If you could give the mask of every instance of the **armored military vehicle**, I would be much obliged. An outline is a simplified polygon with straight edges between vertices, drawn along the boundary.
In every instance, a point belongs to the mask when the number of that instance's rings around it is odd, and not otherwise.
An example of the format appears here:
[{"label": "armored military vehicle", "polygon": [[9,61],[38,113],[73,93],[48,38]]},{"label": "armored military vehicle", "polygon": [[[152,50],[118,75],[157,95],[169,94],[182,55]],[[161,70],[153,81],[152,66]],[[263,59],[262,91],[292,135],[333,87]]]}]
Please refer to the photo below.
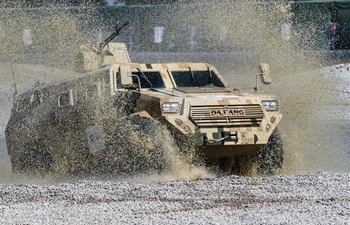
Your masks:
[{"label": "armored military vehicle", "polygon": [[203,158],[205,163],[226,172],[235,170],[244,175],[253,171],[259,173],[273,173],[281,169],[283,161],[283,150],[277,127],[282,117],[278,100],[276,96],[258,91],[258,76],[265,85],[271,82],[267,63],[260,64],[259,73],[256,77],[256,87],[249,90],[230,88],[218,71],[212,65],[205,63],[190,63],[186,62],[176,63],[148,64],[131,62],[124,43],[109,43],[121,30],[117,29],[104,43],[93,46],[82,46],[75,60],[78,72],[75,77],[62,83],[53,83],[33,88],[17,96],[14,102],[10,119],[6,128],[6,141],[12,165],[13,172],[40,175],[50,173],[56,173],[67,175],[104,170],[126,174],[147,173],[164,170],[165,149],[169,143],[164,142],[170,136],[180,150],[179,154],[194,153]]}]

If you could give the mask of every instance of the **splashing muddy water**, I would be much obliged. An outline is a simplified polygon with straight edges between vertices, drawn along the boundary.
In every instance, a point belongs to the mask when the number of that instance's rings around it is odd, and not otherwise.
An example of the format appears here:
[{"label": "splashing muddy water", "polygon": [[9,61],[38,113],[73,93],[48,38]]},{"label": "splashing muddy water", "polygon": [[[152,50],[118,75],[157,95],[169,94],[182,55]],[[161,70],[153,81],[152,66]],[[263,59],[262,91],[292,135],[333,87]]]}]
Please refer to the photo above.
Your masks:
[{"label": "splashing muddy water", "polygon": [[[348,146],[346,142],[347,122],[333,122],[333,119],[323,118],[319,119],[315,114],[321,113],[334,104],[335,95],[326,95],[325,90],[332,89],[336,78],[328,79],[325,74],[316,69],[331,63],[310,51],[303,51],[317,48],[318,42],[313,40],[314,34],[312,28],[308,34],[308,38],[303,41],[295,41],[293,33],[290,42],[281,38],[281,24],[292,23],[292,16],[288,2],[281,1],[277,4],[265,6],[253,4],[222,5],[218,4],[208,12],[206,8],[196,4],[187,6],[194,8],[200,14],[172,13],[172,19],[161,13],[160,18],[165,18],[165,25],[172,26],[176,20],[179,25],[173,26],[174,30],[187,29],[188,21],[205,31],[200,40],[206,44],[196,51],[189,54],[179,53],[170,54],[155,52],[136,51],[131,53],[132,59],[144,59],[159,62],[179,60],[184,61],[207,61],[217,67],[233,88],[255,87],[255,78],[259,61],[270,63],[273,80],[273,84],[262,89],[279,97],[284,117],[280,125],[280,129],[285,147],[285,164],[283,173],[301,173],[321,170],[332,171],[349,171]],[[1,116],[3,130],[10,113],[11,99],[14,88],[12,71],[14,73],[18,90],[22,91],[33,86],[37,83],[47,83],[54,80],[59,81],[73,76],[71,58],[80,44],[96,41],[97,24],[103,23],[99,17],[93,17],[95,12],[88,12],[78,8],[76,13],[65,9],[55,10],[34,9],[39,15],[24,9],[2,9],[2,27],[5,32],[0,41],[1,76],[4,80],[1,85],[3,90],[1,99],[3,108]],[[202,168],[193,167],[175,154],[170,140],[166,146],[172,163],[171,171],[162,177],[166,179],[180,179],[189,180],[212,175]],[[229,24],[228,39],[221,47],[231,44],[232,53],[223,51],[216,46],[218,30],[222,24]],[[22,39],[23,30],[31,28],[33,45],[26,45]],[[147,23],[153,25],[159,23],[159,19],[149,17]],[[10,169],[8,158],[5,157],[6,168]],[[213,52],[208,54],[198,53],[207,51],[206,47]],[[347,102],[336,102],[346,107]],[[180,41],[181,37],[175,35],[175,40]],[[148,41],[140,38],[141,43]]]}]

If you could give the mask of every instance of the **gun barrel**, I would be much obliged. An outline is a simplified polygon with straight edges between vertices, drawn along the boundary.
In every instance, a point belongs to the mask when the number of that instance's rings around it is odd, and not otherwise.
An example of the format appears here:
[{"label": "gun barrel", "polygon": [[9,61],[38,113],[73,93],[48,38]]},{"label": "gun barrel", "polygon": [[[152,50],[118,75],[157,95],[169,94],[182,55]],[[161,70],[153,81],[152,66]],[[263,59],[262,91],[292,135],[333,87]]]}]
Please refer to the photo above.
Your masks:
[{"label": "gun barrel", "polygon": [[100,44],[101,49],[102,49],[117,36],[119,35],[120,30],[129,24],[129,22],[126,22],[118,29],[116,25],[116,31],[107,38],[104,42]]}]

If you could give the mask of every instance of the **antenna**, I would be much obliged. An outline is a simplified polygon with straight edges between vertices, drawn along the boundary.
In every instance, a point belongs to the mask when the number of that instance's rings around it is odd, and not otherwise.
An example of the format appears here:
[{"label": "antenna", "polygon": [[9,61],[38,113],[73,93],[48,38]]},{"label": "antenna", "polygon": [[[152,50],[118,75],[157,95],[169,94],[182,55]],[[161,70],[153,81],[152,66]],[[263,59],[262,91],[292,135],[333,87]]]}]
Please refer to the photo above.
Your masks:
[{"label": "antenna", "polygon": [[14,84],[14,90],[15,88],[14,95],[14,100],[16,100],[17,95],[18,91],[17,93],[17,87],[15,77],[13,66],[12,62],[11,65],[10,63],[13,78]]}]

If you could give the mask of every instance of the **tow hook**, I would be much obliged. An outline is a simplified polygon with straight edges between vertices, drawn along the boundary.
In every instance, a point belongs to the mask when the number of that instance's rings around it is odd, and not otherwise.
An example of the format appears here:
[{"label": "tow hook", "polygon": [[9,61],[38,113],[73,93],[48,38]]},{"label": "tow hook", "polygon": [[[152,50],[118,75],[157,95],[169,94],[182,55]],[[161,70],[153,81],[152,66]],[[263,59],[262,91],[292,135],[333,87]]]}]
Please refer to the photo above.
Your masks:
[{"label": "tow hook", "polygon": [[215,139],[205,139],[205,142],[212,143],[216,142],[220,142],[230,137],[229,136],[229,135],[224,136],[226,137]]},{"label": "tow hook", "polygon": [[222,142],[228,139],[229,141],[233,141],[237,143],[238,141],[238,133],[237,131],[232,133],[230,132],[222,132],[220,133],[222,138],[210,139],[208,139],[205,135],[204,138],[204,143],[209,143],[209,144],[218,142]]}]

